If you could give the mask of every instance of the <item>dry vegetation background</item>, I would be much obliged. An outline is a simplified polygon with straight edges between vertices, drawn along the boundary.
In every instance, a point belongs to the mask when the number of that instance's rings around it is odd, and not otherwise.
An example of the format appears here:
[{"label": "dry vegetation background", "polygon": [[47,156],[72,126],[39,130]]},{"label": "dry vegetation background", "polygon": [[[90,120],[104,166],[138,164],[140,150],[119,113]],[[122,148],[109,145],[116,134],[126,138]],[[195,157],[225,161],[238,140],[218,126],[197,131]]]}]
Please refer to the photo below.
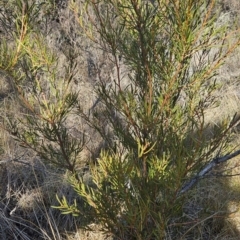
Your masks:
[{"label": "dry vegetation background", "polygon": [[[56,193],[60,196],[65,195],[70,203],[77,196],[68,184],[65,173],[58,169],[49,166],[42,162],[36,154],[18,145],[7,132],[0,128],[0,239],[58,239],[79,239],[100,240],[104,238],[98,230],[97,224],[95,233],[82,231],[78,229],[82,223],[81,218],[74,218],[70,215],[63,215],[57,210],[50,207],[58,204],[55,197]],[[74,61],[77,65],[77,70],[72,87],[79,92],[79,99],[87,112],[98,105],[94,87],[98,80],[97,70],[101,70],[101,75],[109,84],[114,76],[114,68],[108,60],[105,53],[95,47],[91,41],[82,35],[72,11],[68,8],[69,0],[56,0],[49,4],[49,9],[41,9],[39,19],[43,18],[47,22],[38,24],[44,33],[48,32],[45,40],[58,56],[59,77],[63,74],[64,65],[74,56]],[[240,175],[239,157],[215,170],[214,174],[199,182],[193,191],[192,197],[185,206],[186,222],[196,222],[196,230],[190,238],[183,236],[183,239],[239,239],[240,233]],[[237,50],[234,55],[229,58],[220,70],[218,80],[223,85],[219,93],[221,97],[218,108],[210,110],[206,117],[214,126],[224,116],[236,113],[240,114],[240,54]],[[84,130],[88,138],[88,143],[82,154],[82,160],[79,164],[79,169],[83,169],[87,162],[96,158],[104,145],[100,140],[100,136],[91,129],[83,120],[75,118],[68,123],[74,137],[81,137]],[[4,121],[4,116],[10,112],[17,115],[22,114],[22,109],[15,99],[15,91],[10,79],[2,72],[0,72],[0,111],[1,121]],[[240,27],[240,22],[237,18],[240,14],[240,2],[236,0],[219,0],[218,8],[220,12],[217,24],[229,24],[229,29],[236,20]],[[2,36],[8,36],[11,40],[11,19],[9,19],[9,29],[5,29],[0,20],[0,42]],[[240,146],[239,129],[236,128],[236,135],[231,144]],[[198,214],[211,215],[203,222],[197,222]],[[231,177],[216,177],[216,174],[235,175]],[[0,8],[0,19],[4,17]]]}]

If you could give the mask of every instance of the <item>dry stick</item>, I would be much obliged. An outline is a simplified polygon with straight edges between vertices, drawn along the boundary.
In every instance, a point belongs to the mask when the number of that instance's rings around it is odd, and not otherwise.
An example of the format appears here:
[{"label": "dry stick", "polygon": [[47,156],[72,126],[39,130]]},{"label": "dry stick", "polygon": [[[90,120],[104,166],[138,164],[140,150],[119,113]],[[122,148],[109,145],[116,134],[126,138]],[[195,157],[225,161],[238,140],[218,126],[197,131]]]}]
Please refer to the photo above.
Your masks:
[{"label": "dry stick", "polygon": [[178,194],[178,196],[188,191],[192,186],[196,184],[199,179],[203,177],[209,172],[217,165],[224,162],[229,160],[235,157],[240,154],[240,150],[237,151],[231,154],[228,154],[222,157],[219,157],[215,158],[202,169],[196,176],[186,183],[183,186]]}]

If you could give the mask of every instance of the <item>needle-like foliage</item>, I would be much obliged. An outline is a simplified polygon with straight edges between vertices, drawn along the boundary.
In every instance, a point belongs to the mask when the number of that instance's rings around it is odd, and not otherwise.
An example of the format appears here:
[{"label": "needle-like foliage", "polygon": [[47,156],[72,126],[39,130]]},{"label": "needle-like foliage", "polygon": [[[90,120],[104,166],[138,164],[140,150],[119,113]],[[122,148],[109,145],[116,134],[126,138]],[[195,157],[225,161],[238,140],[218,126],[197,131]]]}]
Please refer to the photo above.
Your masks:
[{"label": "needle-like foliage", "polygon": [[[183,199],[185,195],[180,194],[185,181],[192,178],[201,168],[215,157],[226,151],[230,131],[235,124],[235,120],[225,119],[215,127],[211,128],[205,120],[206,110],[214,107],[217,103],[216,90],[220,87],[216,83],[217,70],[223,64],[225,60],[239,45],[239,30],[226,34],[227,28],[216,26],[216,15],[214,11],[215,1],[171,0],[152,1],[140,0],[100,1],[88,0],[84,10],[79,11],[75,4],[73,10],[87,36],[107,52],[115,67],[116,73],[109,87],[99,70],[100,83],[97,90],[102,107],[100,112],[96,110],[90,117],[80,111],[82,115],[95,129],[99,131],[108,144],[108,151],[102,152],[97,165],[92,166],[91,170],[93,185],[89,186],[83,181],[78,182],[72,179],[72,184],[78,193],[93,209],[91,213],[103,226],[103,230],[107,233],[112,233],[119,239],[165,239],[167,232],[168,226],[173,225],[173,219],[181,215]],[[109,135],[103,129],[99,128],[99,120],[103,115],[107,120],[114,139],[109,139]],[[67,209],[67,205],[62,203],[62,210]]]},{"label": "needle-like foliage", "polygon": [[[12,22],[12,33],[13,37],[9,43],[4,38],[0,45],[1,50],[0,59],[0,69],[9,79],[15,91],[17,99],[23,111],[21,115],[16,117],[15,113],[9,112],[4,119],[5,124],[4,126],[18,142],[19,140],[21,146],[34,150],[38,155],[49,163],[70,171],[75,174],[75,166],[84,145],[84,136],[80,139],[74,138],[69,132],[67,125],[67,121],[70,115],[78,103],[78,94],[71,89],[70,85],[74,75],[76,66],[73,61],[69,61],[65,70],[65,74],[60,75],[57,71],[58,67],[58,59],[54,52],[50,49],[46,43],[44,32],[39,31],[38,13],[40,12],[41,7],[45,7],[43,2],[19,1],[5,3],[4,9],[8,9],[7,4],[11,12],[5,14],[12,14],[15,25]],[[7,25],[7,21],[3,22]]]},{"label": "needle-like foliage", "polygon": [[[216,25],[215,0],[87,0],[80,6],[73,0],[71,7],[73,16],[78,20],[82,33],[103,51],[114,66],[115,71],[109,85],[100,68],[95,70],[99,81],[96,87],[99,105],[87,114],[78,101],[78,94],[73,91],[71,84],[75,70],[74,57],[68,61],[64,77],[58,74],[57,57],[44,42],[44,38],[34,25],[34,19],[41,6],[37,2],[17,0],[15,12],[16,24],[13,28],[14,44],[9,44],[7,40],[0,42],[0,70],[12,79],[15,92],[23,109],[23,115],[16,118],[13,114],[6,115],[4,127],[25,147],[32,149],[48,162],[71,172],[70,183],[87,206],[84,212],[76,200],[73,205],[69,205],[66,199],[57,198],[61,206],[57,207],[67,214],[82,215],[99,223],[106,234],[111,233],[118,239],[163,239],[174,234],[174,220],[181,216],[184,199],[188,193],[181,193],[184,183],[193,177],[208,163],[214,158],[226,152],[231,131],[236,122],[234,118],[224,119],[215,126],[210,126],[205,119],[206,111],[216,106],[218,100],[216,92],[220,86],[216,82],[218,70],[225,60],[239,45],[239,28],[227,33],[227,27]],[[85,143],[84,139],[74,138],[70,133],[68,126],[69,115],[76,113],[101,135],[106,144],[98,159],[90,165],[91,180],[87,181],[77,171],[76,164]]]}]

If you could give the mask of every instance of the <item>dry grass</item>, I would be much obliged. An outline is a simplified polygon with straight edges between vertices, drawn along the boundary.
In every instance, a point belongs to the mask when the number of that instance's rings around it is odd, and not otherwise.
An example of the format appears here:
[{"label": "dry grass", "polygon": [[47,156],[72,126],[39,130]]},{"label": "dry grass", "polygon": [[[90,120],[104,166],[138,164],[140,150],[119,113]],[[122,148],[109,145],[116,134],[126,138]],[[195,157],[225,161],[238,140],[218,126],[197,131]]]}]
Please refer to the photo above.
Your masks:
[{"label": "dry grass", "polygon": [[77,197],[77,196],[71,187],[67,182],[65,178],[65,174],[60,172],[58,174],[55,169],[47,169],[43,163],[37,159],[26,159],[26,154],[23,158],[12,161],[1,162],[1,169],[0,173],[1,179],[1,193],[1,197],[0,206],[1,210],[0,221],[0,239],[21,239],[25,240],[32,239],[61,240],[66,239],[104,239],[103,236],[96,227],[96,233],[86,232],[79,230],[79,226],[83,224],[82,220],[75,218],[70,215],[62,215],[59,211],[52,208],[52,206],[57,205],[56,194],[59,196],[65,195],[70,202]]}]

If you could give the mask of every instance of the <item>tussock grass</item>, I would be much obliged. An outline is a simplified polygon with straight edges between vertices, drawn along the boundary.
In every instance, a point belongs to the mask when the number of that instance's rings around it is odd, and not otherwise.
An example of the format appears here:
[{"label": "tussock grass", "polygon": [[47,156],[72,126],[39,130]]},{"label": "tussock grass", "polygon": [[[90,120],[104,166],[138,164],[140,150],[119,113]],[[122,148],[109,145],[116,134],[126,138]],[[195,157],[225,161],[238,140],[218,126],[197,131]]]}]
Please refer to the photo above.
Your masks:
[{"label": "tussock grass", "polygon": [[[30,159],[26,159],[26,154],[23,158],[13,161],[7,161],[1,164],[1,186],[6,186],[1,188],[1,198],[0,205],[1,211],[0,220],[1,224],[0,237],[2,239],[21,239],[25,240],[32,239],[60,240],[67,239],[80,239],[84,236],[84,239],[92,239],[90,238],[85,238],[89,234],[78,230],[78,226],[82,224],[81,219],[74,218],[70,215],[62,215],[59,211],[52,208],[52,206],[57,204],[55,197],[57,193],[60,196],[65,195],[69,201],[73,201],[77,196],[66,180],[65,174],[60,171],[57,174],[56,170],[51,170],[38,160]],[[102,234],[98,234],[98,238]]]}]

